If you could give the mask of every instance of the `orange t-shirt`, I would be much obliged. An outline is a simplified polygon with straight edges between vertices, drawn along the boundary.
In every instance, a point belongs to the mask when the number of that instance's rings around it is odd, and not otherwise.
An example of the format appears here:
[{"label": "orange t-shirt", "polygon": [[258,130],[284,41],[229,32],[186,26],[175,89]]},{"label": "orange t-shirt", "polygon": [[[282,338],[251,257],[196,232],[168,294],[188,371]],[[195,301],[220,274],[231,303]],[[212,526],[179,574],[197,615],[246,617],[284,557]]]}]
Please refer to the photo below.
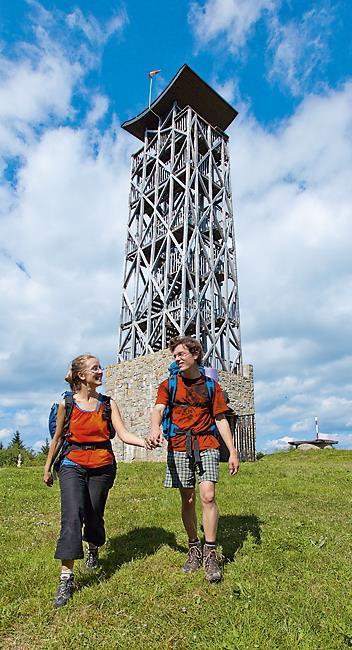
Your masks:
[{"label": "orange t-shirt", "polygon": [[[94,411],[86,411],[82,409],[75,402],[71,414],[68,441],[73,443],[77,442],[91,444],[109,440],[109,435],[108,422],[102,418],[104,406],[100,401]],[[91,468],[96,468],[113,462],[113,454],[107,449],[100,449],[90,450],[79,449],[72,450],[67,454],[66,458],[80,465]]]},{"label": "orange t-shirt", "polygon": [[[192,429],[194,433],[205,431],[209,429],[214,422],[214,417],[229,411],[221,388],[219,384],[215,381],[215,390],[212,405],[210,405],[208,391],[203,375],[196,379],[188,379],[179,374],[177,377],[177,384],[175,397],[171,415],[172,421],[177,427],[183,430],[187,430]],[[203,434],[198,436],[199,449],[202,451],[211,448],[219,448],[220,444],[216,436],[212,434]],[[175,436],[169,438],[168,445],[168,451],[186,451],[186,434],[179,433]],[[166,406],[169,402],[170,397],[168,387],[168,378],[159,385],[156,400],[156,404],[162,404]],[[175,402],[182,404],[179,407]]]}]

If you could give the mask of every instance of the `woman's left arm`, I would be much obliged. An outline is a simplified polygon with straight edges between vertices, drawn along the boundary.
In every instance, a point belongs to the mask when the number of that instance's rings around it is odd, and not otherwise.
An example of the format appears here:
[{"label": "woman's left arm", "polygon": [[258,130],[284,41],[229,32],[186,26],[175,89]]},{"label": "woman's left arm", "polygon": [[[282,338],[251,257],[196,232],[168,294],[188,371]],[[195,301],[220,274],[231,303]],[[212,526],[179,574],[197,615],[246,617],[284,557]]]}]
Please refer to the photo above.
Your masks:
[{"label": "woman's left arm", "polygon": [[130,432],[128,432],[124,424],[118,407],[115,401],[112,399],[110,400],[111,406],[111,418],[112,424],[118,436],[122,442],[140,447],[149,448],[144,438],[141,438],[134,434]]}]

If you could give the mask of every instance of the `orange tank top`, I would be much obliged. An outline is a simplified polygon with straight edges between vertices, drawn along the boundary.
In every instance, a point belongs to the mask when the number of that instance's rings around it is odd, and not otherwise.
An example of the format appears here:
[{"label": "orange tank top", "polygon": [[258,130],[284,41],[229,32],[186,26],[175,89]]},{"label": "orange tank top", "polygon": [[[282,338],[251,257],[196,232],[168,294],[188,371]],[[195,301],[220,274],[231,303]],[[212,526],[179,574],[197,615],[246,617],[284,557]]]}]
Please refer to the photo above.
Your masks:
[{"label": "orange tank top", "polygon": [[[103,419],[103,405],[99,400],[95,411],[87,411],[80,408],[75,402],[71,413],[68,442],[76,443],[74,442],[92,444],[96,442],[101,442],[109,440],[109,431],[107,421]],[[67,454],[66,458],[80,465],[90,468],[96,468],[113,462],[114,458],[111,452],[107,449],[83,450],[72,450]]]}]

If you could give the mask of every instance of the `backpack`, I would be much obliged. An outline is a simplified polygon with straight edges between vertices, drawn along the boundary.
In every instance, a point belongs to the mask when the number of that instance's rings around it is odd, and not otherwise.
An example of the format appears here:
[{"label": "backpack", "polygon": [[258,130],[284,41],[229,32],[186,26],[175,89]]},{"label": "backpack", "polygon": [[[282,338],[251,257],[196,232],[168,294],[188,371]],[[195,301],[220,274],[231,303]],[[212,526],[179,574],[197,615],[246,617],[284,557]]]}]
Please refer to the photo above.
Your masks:
[{"label": "backpack", "polygon": [[[57,471],[63,458],[65,455],[66,448],[68,447],[67,439],[69,430],[70,419],[74,405],[73,392],[67,391],[62,394],[65,402],[65,415],[63,429],[64,439],[53,464],[54,472]],[[112,439],[115,437],[116,433],[111,420],[111,406],[110,397],[99,393],[98,400],[103,403],[103,410],[102,419],[108,422],[109,438]],[[59,405],[58,403],[53,403],[49,412],[48,425],[49,433],[52,439],[56,430],[57,420],[57,416]]]},{"label": "backpack", "polygon": [[[172,421],[171,417],[172,415],[172,408],[176,393],[177,387],[177,377],[180,371],[176,362],[175,361],[170,364],[169,369],[168,389],[170,398],[168,403],[163,412],[161,425],[163,430],[163,434],[165,438],[174,437],[177,432],[177,427]],[[201,374],[204,377],[208,393],[209,401],[212,406],[213,402],[215,391],[215,380],[205,374],[205,369],[203,365],[199,365],[198,367]],[[210,431],[215,434],[217,433],[217,428],[215,424],[210,426]]]},{"label": "backpack", "polygon": [[[69,426],[70,419],[73,407],[73,393],[69,391],[65,391],[62,395],[65,401],[65,416],[63,430],[65,436],[68,430]],[[57,417],[59,404],[57,403],[52,404],[49,414],[48,427],[50,436],[53,438],[56,429],[57,421]]]}]

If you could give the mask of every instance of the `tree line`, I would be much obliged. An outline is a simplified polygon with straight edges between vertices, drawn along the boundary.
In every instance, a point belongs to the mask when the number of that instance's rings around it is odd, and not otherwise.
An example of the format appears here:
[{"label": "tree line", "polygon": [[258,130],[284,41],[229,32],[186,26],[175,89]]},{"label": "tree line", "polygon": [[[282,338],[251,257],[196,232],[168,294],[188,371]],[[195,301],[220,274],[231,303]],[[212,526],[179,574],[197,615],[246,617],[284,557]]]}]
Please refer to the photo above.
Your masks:
[{"label": "tree line", "polygon": [[44,462],[49,448],[49,441],[46,437],[45,443],[41,448],[39,452],[35,452],[32,448],[27,447],[21,437],[20,433],[17,429],[7,447],[0,441],[0,467],[17,465],[18,463],[21,465],[29,465],[40,464]]}]

